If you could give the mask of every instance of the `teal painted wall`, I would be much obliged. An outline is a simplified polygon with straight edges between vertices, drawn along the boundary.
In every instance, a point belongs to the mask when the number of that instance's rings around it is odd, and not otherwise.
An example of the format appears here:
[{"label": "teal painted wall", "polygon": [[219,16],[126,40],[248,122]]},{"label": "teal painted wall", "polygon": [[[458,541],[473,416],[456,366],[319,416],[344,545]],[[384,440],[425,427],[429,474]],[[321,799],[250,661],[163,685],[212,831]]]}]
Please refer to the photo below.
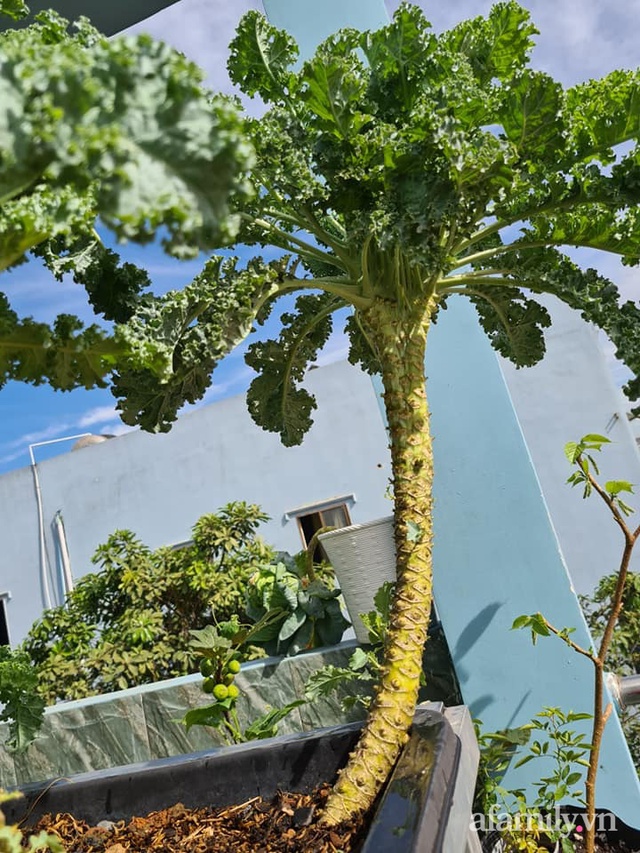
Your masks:
[{"label": "teal painted wall", "polygon": [[[554,637],[543,638],[533,647],[529,632],[510,630],[514,619],[524,613],[542,612],[557,627],[576,627],[575,641],[588,647],[591,641],[558,546],[537,478],[497,360],[479,326],[472,306],[461,299],[442,316],[432,332],[427,355],[428,392],[431,403],[435,453],[435,510],[434,587],[437,606],[452,650],[465,701],[489,731],[526,723],[545,706],[592,713],[593,679],[591,664]],[[627,823],[640,827],[640,784],[616,715],[612,714],[605,731],[597,790],[599,807],[613,811]],[[511,771],[505,781],[512,787],[530,783],[549,770],[533,761],[518,771]],[[580,729],[590,735],[589,722]]]},{"label": "teal painted wall", "polygon": [[263,0],[264,9],[269,19],[275,26],[286,29],[296,40],[300,48],[300,54],[303,59],[313,53],[317,45],[338,29],[342,27],[351,27],[362,30],[379,28],[389,21],[383,0],[324,0],[318,3],[301,0]]}]

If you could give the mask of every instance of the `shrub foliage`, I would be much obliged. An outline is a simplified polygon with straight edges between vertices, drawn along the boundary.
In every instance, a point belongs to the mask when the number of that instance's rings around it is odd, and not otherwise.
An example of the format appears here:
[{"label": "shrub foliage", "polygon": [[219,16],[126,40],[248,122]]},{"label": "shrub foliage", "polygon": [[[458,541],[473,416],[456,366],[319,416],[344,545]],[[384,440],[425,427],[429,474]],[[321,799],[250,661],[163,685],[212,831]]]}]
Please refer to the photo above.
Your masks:
[{"label": "shrub foliage", "polygon": [[99,570],[80,579],[64,606],[48,610],[33,626],[23,644],[37,671],[40,691],[48,703],[79,698],[195,672],[193,653],[189,651],[190,631],[237,616],[245,619],[245,591],[251,575],[275,558],[275,552],[256,534],[260,524],[269,518],[257,506],[241,502],[231,502],[214,514],[202,515],[193,528],[193,541],[183,547],[149,549],[129,530],[116,531],[97,550],[92,560]]}]

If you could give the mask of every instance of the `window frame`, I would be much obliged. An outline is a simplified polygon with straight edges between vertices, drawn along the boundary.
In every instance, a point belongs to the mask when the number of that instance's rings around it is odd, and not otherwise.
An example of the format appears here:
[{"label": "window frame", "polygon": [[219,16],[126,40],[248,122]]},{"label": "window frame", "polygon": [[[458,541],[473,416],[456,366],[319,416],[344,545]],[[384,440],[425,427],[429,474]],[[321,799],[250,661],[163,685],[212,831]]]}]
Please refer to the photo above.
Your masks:
[{"label": "window frame", "polygon": [[[295,520],[303,549],[308,548],[307,538],[302,526],[301,519],[309,516],[320,515],[321,522],[323,520],[322,513],[332,509],[343,508],[347,521],[346,527],[353,524],[351,513],[352,508],[356,502],[356,497],[354,493],[337,495],[322,501],[318,501],[300,506],[288,511],[284,515],[285,522],[291,521]],[[320,526],[325,526],[324,523]]]}]

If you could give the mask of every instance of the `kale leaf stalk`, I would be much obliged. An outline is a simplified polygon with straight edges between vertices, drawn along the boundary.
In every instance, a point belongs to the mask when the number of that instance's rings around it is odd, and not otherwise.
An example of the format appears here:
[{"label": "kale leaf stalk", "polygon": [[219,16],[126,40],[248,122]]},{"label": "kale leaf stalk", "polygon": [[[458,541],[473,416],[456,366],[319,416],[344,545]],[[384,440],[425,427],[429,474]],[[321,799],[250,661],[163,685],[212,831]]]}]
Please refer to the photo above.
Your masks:
[{"label": "kale leaf stalk", "polygon": [[382,368],[385,409],[388,417],[393,478],[397,585],[386,638],[381,676],[366,726],[357,746],[326,804],[322,820],[333,825],[368,808],[394,765],[400,745],[406,741],[418,696],[423,648],[426,641],[432,597],[432,503],[433,457],[425,383],[424,361],[428,327],[433,306],[432,300],[398,319],[397,304],[379,299],[362,316]]}]

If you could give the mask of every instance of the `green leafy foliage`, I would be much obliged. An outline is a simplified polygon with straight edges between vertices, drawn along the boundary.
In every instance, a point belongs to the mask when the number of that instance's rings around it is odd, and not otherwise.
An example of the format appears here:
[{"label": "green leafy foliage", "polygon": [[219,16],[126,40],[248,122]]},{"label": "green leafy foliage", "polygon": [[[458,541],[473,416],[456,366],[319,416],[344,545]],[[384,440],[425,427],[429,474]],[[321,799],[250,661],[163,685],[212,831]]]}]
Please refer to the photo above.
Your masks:
[{"label": "green leafy foliage", "polygon": [[344,711],[348,711],[358,704],[368,709],[371,701],[373,684],[379,679],[381,671],[381,656],[389,621],[391,601],[396,584],[385,582],[378,590],[374,598],[374,610],[359,615],[369,634],[370,648],[356,648],[350,658],[346,667],[339,667],[328,665],[322,667],[310,676],[305,687],[305,697],[311,702],[339,691],[343,694],[340,701]]},{"label": "green leafy foliage", "polygon": [[303,560],[287,559],[287,555],[280,554],[287,561],[264,566],[253,575],[247,589],[247,614],[256,624],[270,613],[279,614],[260,630],[252,633],[252,641],[260,645],[271,655],[294,654],[319,646],[336,645],[350,623],[343,616],[339,600],[340,592],[320,579],[309,580]]},{"label": "green leafy foliage", "polygon": [[[306,552],[295,558],[268,547],[256,533],[261,523],[269,518],[255,505],[233,501],[215,513],[202,516],[192,528],[192,541],[176,548],[164,547],[151,551],[129,531],[117,531],[97,550],[92,562],[100,569],[81,578],[63,606],[46,611],[30,630],[20,652],[25,661],[25,678],[31,679],[38,703],[75,699],[190,673],[196,670],[195,658],[213,648],[225,667],[232,660],[244,660],[271,654],[292,654],[319,646],[338,644],[348,623],[343,617],[330,570],[317,566],[318,576],[311,582],[306,574]],[[17,723],[17,710],[11,705],[11,714]]]},{"label": "green leafy foliage", "polygon": [[[536,853],[548,849],[547,844],[558,844],[563,853],[572,853],[575,849],[571,839],[573,824],[567,820],[554,825],[544,816],[556,814],[555,808],[560,804],[570,802],[584,803],[583,777],[590,750],[584,734],[576,732],[572,726],[591,717],[588,713],[564,712],[560,708],[546,707],[528,723],[520,727],[499,732],[487,733],[478,728],[478,738],[481,750],[481,759],[473,810],[488,815],[510,815],[510,820],[497,825],[505,850],[511,853]],[[519,767],[530,762],[540,769],[540,777],[533,783],[534,795],[528,798],[524,790],[503,788],[502,779],[509,766]]]},{"label": "green leafy foliage", "polygon": [[[114,342],[98,331],[70,325],[56,331],[16,318],[5,304],[0,319],[0,366],[6,378],[51,382],[61,388],[101,383],[112,373],[124,420],[152,429],[168,429],[182,404],[202,398],[218,360],[245,337],[278,295],[305,290],[325,291],[300,298],[295,313],[285,313],[280,339],[253,344],[246,357],[259,372],[248,396],[252,416],[288,444],[299,443],[312,422],[315,401],[301,385],[305,370],[329,335],[331,312],[350,304],[357,313],[348,319],[353,361],[378,371],[381,363],[374,334],[361,319],[376,299],[384,299],[396,323],[409,305],[431,302],[431,312],[452,293],[469,296],[495,349],[523,367],[544,356],[543,333],[551,319],[536,295],[551,292],[608,333],[622,358],[637,374],[640,370],[640,312],[631,302],[620,306],[616,286],[592,270],[584,271],[562,251],[569,244],[616,252],[632,263],[637,257],[640,187],[636,148],[613,163],[612,146],[637,140],[640,127],[637,72],[621,72],[565,91],[548,76],[527,67],[535,30],[525,9],[503,1],[488,13],[436,36],[418,8],[403,4],[387,26],[376,32],[343,31],[329,39],[299,68],[294,41],[254,11],[244,17],[230,48],[229,74],[246,94],[263,98],[268,109],[261,119],[242,119],[234,103],[203,93],[198,72],[179,55],[145,37],[106,40],[82,21],[71,36],[61,18],[43,15],[35,26],[3,37],[3,93],[20,121],[0,127],[0,147],[8,152],[0,171],[2,257],[9,266],[37,246],[53,270],[70,271],[88,290],[96,310],[121,324]],[[254,260],[243,270],[232,262],[210,261],[191,286],[157,299],[146,294],[144,274],[119,262],[95,243],[94,224],[97,214],[122,238],[147,241],[162,223],[167,229],[167,250],[184,257],[237,240],[285,252],[292,262]],[[640,389],[633,379],[626,390],[633,397]],[[37,87],[46,67],[47,91]]]},{"label": "green leafy foliage", "polygon": [[383,645],[389,621],[395,588],[395,584],[391,582],[385,582],[377,591],[374,597],[374,609],[361,615],[360,617],[368,632],[370,641],[373,646]]},{"label": "green leafy foliage", "polygon": [[[302,66],[295,66],[297,51],[290,37],[253,11],[243,18],[231,46],[229,68],[232,79],[248,95],[261,97],[268,107],[261,119],[248,119],[241,130],[256,152],[251,174],[259,193],[237,199],[240,242],[283,252],[293,260],[257,299],[244,301],[247,271],[235,267],[225,272],[224,286],[209,292],[205,281],[153,303],[144,302],[118,335],[128,353],[114,383],[126,421],[167,430],[181,404],[202,396],[219,357],[244,336],[278,296],[296,291],[321,291],[300,297],[295,312],[285,312],[280,338],[250,345],[246,360],[259,372],[248,393],[249,410],[258,424],[279,434],[286,445],[298,444],[311,425],[315,402],[302,385],[304,374],[330,333],[330,314],[347,305],[355,311],[346,321],[351,341],[350,359],[375,373],[384,362],[368,310],[381,299],[398,331],[414,309],[435,313],[452,293],[468,296],[493,346],[520,367],[536,363],[544,354],[544,331],[552,321],[538,294],[554,294],[610,335],[619,355],[637,374],[640,370],[640,311],[630,303],[620,306],[617,287],[593,270],[582,270],[563,250],[568,246],[584,246],[618,253],[630,263],[637,259],[639,186],[636,148],[610,167],[612,145],[637,142],[640,120],[637,73],[624,72],[565,91],[547,75],[527,67],[535,30],[526,11],[513,2],[497,3],[486,17],[468,21],[436,36],[418,8],[403,3],[387,26],[376,32],[343,31],[328,39]],[[244,312],[241,335],[228,293],[237,293]],[[627,389],[631,397],[640,390],[632,380]],[[598,119],[611,111],[611,122]]]},{"label": "green leafy foliage", "polygon": [[[639,72],[621,72],[567,90],[528,66],[534,28],[526,11],[513,2],[500,2],[488,14],[436,36],[419,10],[404,3],[377,34],[345,30],[327,39],[307,62],[295,68],[296,50],[290,38],[253,12],[243,19],[232,46],[229,73],[246,95],[260,95],[267,107],[261,119],[242,119],[234,102],[203,99],[196,73],[182,57],[146,38],[106,41],[82,22],[73,37],[55,16],[1,41],[0,101],[8,106],[0,116],[1,269],[20,261],[32,246],[61,237],[73,267],[78,237],[86,239],[98,214],[119,237],[145,241],[164,223],[167,250],[182,258],[237,242],[264,248],[264,256],[243,269],[210,263],[194,286],[156,300],[123,281],[127,319],[115,332],[116,350],[92,359],[95,382],[117,367],[114,386],[125,421],[152,429],[168,429],[182,404],[202,398],[216,362],[260,321],[279,296],[299,291],[324,294],[286,313],[281,337],[249,351],[261,375],[252,385],[249,408],[258,423],[293,445],[311,425],[315,401],[300,386],[306,366],[326,339],[331,310],[349,306],[350,359],[371,371],[381,369],[401,388],[424,383],[423,360],[403,356],[408,339],[424,340],[437,311],[454,295],[470,297],[493,346],[520,367],[542,358],[549,315],[537,299],[543,293],[557,297],[607,333],[635,377],[625,389],[632,398],[640,395],[640,309],[630,302],[620,306],[616,286],[593,270],[583,270],[565,253],[569,246],[612,252],[631,265],[640,260]],[[399,499],[398,513],[430,490],[431,465],[424,465],[413,492]],[[393,454],[415,439],[401,422],[390,431]],[[18,376],[59,379],[57,366],[38,363]],[[305,629],[295,608],[285,629],[288,638]],[[72,364],[65,387],[92,377]],[[627,491],[611,486],[609,504],[624,512],[619,496]],[[9,379],[16,371],[15,347],[3,370]],[[612,147],[626,142],[628,153],[616,159]],[[275,252],[287,256],[279,267],[271,260]]]},{"label": "green leafy foliage", "polygon": [[318,670],[309,677],[305,686],[305,696],[308,702],[314,702],[323,697],[331,696],[337,692],[341,693],[340,702],[343,710],[347,712],[358,705],[368,708],[371,702],[373,686],[379,676],[380,668],[380,662],[379,657],[381,649],[377,648],[365,650],[358,647],[351,656],[346,667],[338,667],[334,665],[326,665]]},{"label": "green leafy foliage", "polygon": [[[101,245],[94,230],[98,216],[121,239],[148,242],[162,225],[165,250],[178,257],[193,257],[203,248],[232,240],[239,223],[229,206],[229,195],[239,198],[251,191],[244,175],[253,158],[250,142],[241,133],[242,121],[232,100],[210,95],[201,87],[202,73],[176,51],[146,36],[106,39],[81,18],[71,29],[68,22],[53,12],[40,13],[30,27],[4,32],[0,38],[0,265],[0,271],[23,261],[30,250],[41,255],[56,274],[71,270],[76,280],[86,285],[97,310],[122,323],[132,312],[132,304],[121,310],[146,281],[144,274],[127,264],[108,283],[95,265],[109,266],[110,255]],[[95,326],[83,332],[76,318],[59,318],[54,328],[16,317],[0,293],[0,384],[9,379],[38,383],[46,380],[59,389],[101,384],[115,366],[114,354],[121,349]],[[19,0],[5,0],[0,11],[17,19],[28,11]],[[93,262],[87,270],[87,247],[95,247]],[[104,300],[105,287],[112,289],[113,300]]]},{"label": "green leafy foliage", "polygon": [[[595,851],[596,780],[600,764],[600,752],[605,726],[612,709],[611,703],[604,704],[605,666],[610,666],[612,658],[620,664],[620,648],[627,646],[629,636],[633,637],[633,627],[629,635],[629,625],[621,625],[620,621],[627,599],[634,594],[634,578],[629,572],[630,561],[640,534],[640,527],[628,527],[626,520],[635,510],[621,499],[620,494],[633,494],[633,486],[625,480],[611,480],[602,485],[595,476],[600,473],[594,455],[610,441],[600,434],[587,434],[577,442],[570,442],[564,447],[567,460],[575,469],[567,482],[573,486],[580,485],[583,489],[583,499],[597,493],[623,535],[623,546],[618,571],[600,583],[593,602],[583,598],[587,616],[598,644],[596,648],[580,646],[571,636],[576,630],[570,627],[556,628],[540,613],[518,617],[513,624],[513,629],[530,628],[534,644],[539,636],[556,635],[573,651],[587,658],[593,666],[594,682],[594,714],[562,714],[559,709],[546,709],[544,722],[537,721],[536,728],[549,733],[556,747],[557,770],[551,777],[542,777],[538,785],[538,799],[549,808],[554,803],[566,798],[579,799],[586,805],[585,826],[585,849],[590,853]],[[574,734],[562,728],[568,723],[590,718],[592,722],[590,744],[585,743],[585,736]],[[529,753],[515,765],[520,765],[549,753],[549,741],[533,741]],[[631,746],[637,761],[637,716],[633,714],[625,720]],[[583,788],[570,789],[583,781],[578,765],[589,768]],[[525,801],[518,791],[521,808],[525,808]],[[530,847],[515,847],[526,851]]]},{"label": "green leafy foliage", "polygon": [[316,407],[315,400],[303,389],[296,386],[305,376],[307,368],[327,341],[332,330],[331,315],[343,302],[331,294],[300,296],[296,302],[296,313],[287,313],[282,315],[283,330],[278,341],[271,340],[253,343],[249,348],[245,360],[258,374],[251,384],[247,397],[249,412],[258,424],[268,429],[279,432],[283,445],[290,446],[299,444],[312,423],[311,413]]},{"label": "green leafy foliage", "polygon": [[545,618],[540,612],[530,615],[522,615],[516,618],[512,625],[512,630],[526,628],[530,628],[532,643],[535,645],[539,636],[550,636],[550,631]]},{"label": "green leafy foliage", "polygon": [[230,46],[230,55],[228,66],[231,78],[236,83],[242,81],[246,94],[253,96],[257,94],[267,101],[276,101],[284,95],[290,82],[290,69],[298,55],[298,48],[294,41],[285,31],[281,31],[269,24],[265,17],[256,12],[248,12],[241,21],[236,36]]},{"label": "green leafy foliage", "polygon": [[[594,488],[592,473],[599,474],[599,469],[592,452],[600,452],[604,445],[610,443],[609,438],[596,434],[588,434],[578,442],[569,442],[565,447],[565,454],[568,460],[576,469],[570,476],[567,481],[572,486],[582,486],[584,499],[590,497]],[[630,515],[635,511],[619,496],[623,493],[634,494],[634,489],[631,483],[623,480],[612,480],[605,483],[602,490],[608,497],[610,506],[619,510],[625,517]]]},{"label": "green leafy foliage", "polygon": [[18,752],[24,750],[34,739],[42,723],[44,713],[45,703],[39,691],[39,680],[28,655],[21,649],[13,650],[6,646],[0,646],[0,702],[3,707],[0,716],[0,720],[8,722],[9,736],[7,743],[9,748]]},{"label": "green leafy foliage", "polygon": [[213,696],[213,703],[187,712],[181,722],[189,729],[195,725],[209,726],[218,729],[229,743],[239,743],[273,737],[277,734],[278,723],[299,706],[305,704],[305,700],[296,700],[278,708],[268,710],[243,729],[239,722],[236,705],[243,698],[242,693],[234,683],[235,677],[240,671],[244,648],[248,642],[254,641],[263,627],[271,621],[273,615],[267,612],[259,624],[243,629],[237,619],[191,632],[192,636],[191,649],[201,656],[200,670],[204,677],[202,688],[205,693]]},{"label": "green leafy foliage", "polygon": [[257,311],[277,289],[280,282],[288,275],[287,258],[267,263],[258,258],[249,261],[244,269],[238,271],[236,258],[226,259],[214,255],[192,283],[180,291],[170,292],[163,297],[146,299],[128,325],[120,327],[117,337],[128,354],[126,359],[121,359],[113,390],[125,398],[119,405],[124,421],[131,424],[140,422],[148,429],[168,430],[175,419],[179,407],[186,401],[194,403],[200,400],[211,382],[211,373],[218,361],[232,348],[249,334]]},{"label": "green leafy foliage", "polygon": [[[635,674],[640,671],[640,573],[630,572],[627,577],[623,593],[622,608],[614,631],[610,648],[607,657],[607,669],[621,677]],[[596,641],[602,638],[616,589],[618,578],[616,573],[603,577],[591,595],[581,597],[581,602],[591,633]],[[640,709],[636,706],[629,706],[621,709],[619,713],[624,732],[636,767],[640,772]]]},{"label": "green leafy foliage", "polygon": [[0,0],[0,15],[4,15],[9,17],[14,20],[19,20],[27,16],[29,12],[29,10],[23,0]]},{"label": "green leafy foliage", "polygon": [[[192,629],[245,616],[245,594],[251,576],[274,557],[274,552],[255,533],[267,516],[256,506],[234,501],[214,514],[202,516],[193,528],[193,542],[181,548],[160,548],[152,552],[129,531],[117,531],[97,550],[93,560],[99,570],[80,579],[64,606],[46,612],[30,631],[23,645],[39,692],[50,703],[60,699],[75,699],[193,672],[195,665],[190,646]],[[265,654],[254,647],[249,654]]]}]

